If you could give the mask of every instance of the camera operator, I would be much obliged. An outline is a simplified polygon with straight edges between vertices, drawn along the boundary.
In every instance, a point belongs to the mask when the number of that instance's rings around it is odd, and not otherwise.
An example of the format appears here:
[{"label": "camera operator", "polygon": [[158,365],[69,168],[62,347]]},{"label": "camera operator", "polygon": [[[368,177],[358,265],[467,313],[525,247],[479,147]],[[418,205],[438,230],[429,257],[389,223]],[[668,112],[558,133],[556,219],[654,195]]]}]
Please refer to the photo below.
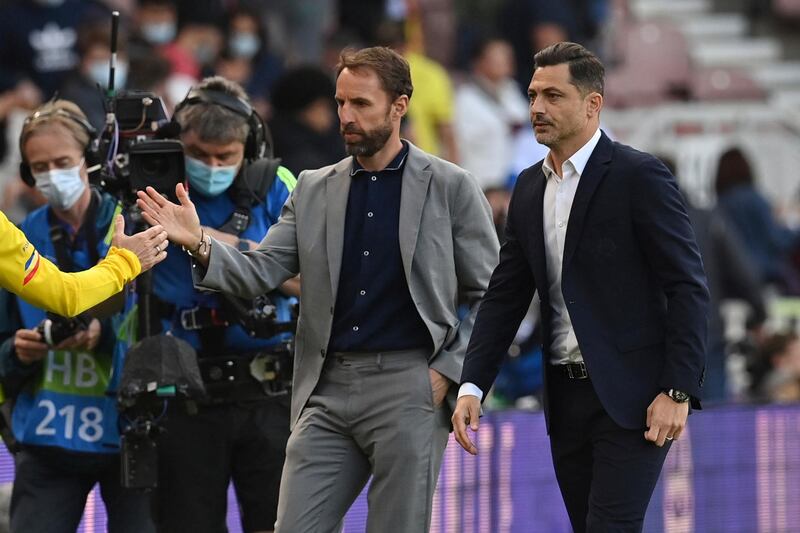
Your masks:
[{"label": "camera operator", "polygon": [[[115,326],[119,318],[70,320],[46,315],[46,311],[3,291],[0,295],[0,372],[6,392],[13,389],[15,400],[10,425],[18,446],[15,456],[16,472],[10,508],[11,531],[25,532],[75,532],[80,522],[87,496],[97,482],[108,513],[108,532],[145,532],[153,530],[147,496],[120,487],[119,436],[114,392],[124,349],[117,345]],[[54,100],[44,105],[25,122],[20,141],[23,164],[20,172],[27,184],[34,184],[46,199],[48,204],[31,213],[22,223],[22,229],[39,254],[52,259],[65,272],[89,268],[108,252],[121,208],[115,199],[89,186],[87,164],[93,131],[81,109],[70,101]]]},{"label": "camera operator", "polygon": [[[267,370],[292,365],[285,334],[265,339],[251,337],[237,322],[221,296],[193,289],[190,256],[179,249],[171,249],[167,260],[154,271],[154,293],[158,297],[164,330],[191,343],[198,350],[198,361],[209,398],[198,403],[196,414],[191,414],[182,406],[174,403],[168,408],[164,433],[158,441],[159,471],[156,521],[159,531],[226,532],[227,491],[231,479],[235,485],[244,532],[272,531],[276,516],[278,490],[289,431],[289,376]],[[263,125],[240,85],[218,76],[202,80],[176,108],[174,119],[180,124],[190,193],[205,233],[242,250],[254,249],[277,218],[296,181],[292,173],[272,160],[259,159],[265,145]],[[290,299],[272,292],[269,297],[277,311],[274,319],[284,322],[291,321]],[[285,295],[299,296],[297,280],[282,288]],[[271,160],[273,165],[260,166]]]}]

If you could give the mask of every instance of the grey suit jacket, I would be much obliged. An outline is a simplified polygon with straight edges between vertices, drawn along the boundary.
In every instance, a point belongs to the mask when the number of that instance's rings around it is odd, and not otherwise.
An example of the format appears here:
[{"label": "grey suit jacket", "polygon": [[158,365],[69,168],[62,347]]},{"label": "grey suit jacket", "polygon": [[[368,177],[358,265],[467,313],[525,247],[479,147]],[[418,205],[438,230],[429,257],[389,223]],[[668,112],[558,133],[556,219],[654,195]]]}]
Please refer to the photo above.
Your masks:
[{"label": "grey suit jacket", "polygon": [[[463,169],[411,146],[403,173],[399,227],[399,240],[404,269],[412,299],[431,336],[434,348],[429,360],[429,365],[454,382],[459,382],[465,352],[478,306],[498,259],[499,248],[489,206],[475,179]],[[351,179],[352,158],[348,157],[333,166],[301,172],[296,186],[283,208],[279,221],[272,226],[256,250],[243,253],[218,241],[212,242],[209,264],[205,273],[199,268],[193,269],[197,288],[212,289],[250,298],[271,290],[296,274],[301,273],[302,293],[296,339],[291,423],[293,427],[320,377],[329,341],[342,259],[346,209]],[[461,303],[468,305],[470,313],[460,322],[458,308]]]}]

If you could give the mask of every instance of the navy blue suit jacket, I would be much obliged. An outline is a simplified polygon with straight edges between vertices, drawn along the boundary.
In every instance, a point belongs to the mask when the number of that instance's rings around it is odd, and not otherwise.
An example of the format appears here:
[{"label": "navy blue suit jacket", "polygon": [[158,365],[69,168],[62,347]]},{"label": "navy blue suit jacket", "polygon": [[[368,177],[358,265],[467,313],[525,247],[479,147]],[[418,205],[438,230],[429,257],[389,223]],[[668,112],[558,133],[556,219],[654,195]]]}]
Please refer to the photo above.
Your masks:
[{"label": "navy blue suit jacket", "polygon": [[[601,403],[615,422],[628,429],[644,428],[647,408],[662,388],[676,388],[699,398],[703,380],[709,295],[702,263],[683,199],[673,176],[656,158],[613,141],[603,133],[581,176],[569,217],[562,267],[562,291],[588,372]],[[479,311],[465,359],[461,382],[473,382],[487,394],[536,289],[541,299],[544,353],[547,362],[549,356],[551,316],[543,228],[543,202],[546,179],[540,162],[520,173],[510,204],[505,243],[501,249],[500,258]],[[545,393],[545,411],[549,421],[547,397]]]}]

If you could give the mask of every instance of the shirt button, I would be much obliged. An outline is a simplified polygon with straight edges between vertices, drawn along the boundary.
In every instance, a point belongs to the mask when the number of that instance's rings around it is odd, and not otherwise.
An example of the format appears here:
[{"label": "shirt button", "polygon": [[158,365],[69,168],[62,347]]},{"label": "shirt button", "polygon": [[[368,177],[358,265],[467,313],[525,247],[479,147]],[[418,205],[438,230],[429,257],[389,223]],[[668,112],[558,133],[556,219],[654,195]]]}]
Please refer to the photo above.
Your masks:
[{"label": "shirt button", "polygon": [[364,290],[360,290],[360,295],[362,295],[362,296],[366,294],[366,291]]},{"label": "shirt button", "polygon": [[369,251],[367,250],[366,249],[363,253],[364,256],[369,256]]},{"label": "shirt button", "polygon": [[367,215],[370,219],[371,218],[374,216],[373,211],[372,213],[371,211],[367,213]]},{"label": "shirt button", "polygon": [[373,182],[377,180],[377,177],[376,176],[372,176],[371,179]]},{"label": "shirt button", "polygon": [[559,221],[558,223],[558,227],[560,227],[560,228],[564,226],[564,222],[563,221]]},{"label": "shirt button", "polygon": [[357,326],[353,326],[352,330],[355,332],[357,332],[359,329],[359,327]]},{"label": "shirt button", "polygon": [[325,357],[326,353],[325,349],[321,349],[320,351],[320,355],[323,357]]}]

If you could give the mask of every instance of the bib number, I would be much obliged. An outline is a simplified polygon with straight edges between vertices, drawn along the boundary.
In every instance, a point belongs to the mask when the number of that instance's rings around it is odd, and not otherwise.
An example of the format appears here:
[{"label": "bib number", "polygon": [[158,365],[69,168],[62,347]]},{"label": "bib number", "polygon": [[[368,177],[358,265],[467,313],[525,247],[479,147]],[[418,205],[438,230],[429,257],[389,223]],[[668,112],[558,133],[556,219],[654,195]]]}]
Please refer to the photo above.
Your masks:
[{"label": "bib number", "polygon": [[65,439],[71,440],[74,436],[76,430],[79,439],[89,443],[97,442],[103,438],[103,413],[98,407],[92,406],[84,407],[78,411],[78,420],[76,429],[76,405],[67,405],[57,410],[53,400],[43,399],[38,402],[38,407],[46,410],[45,416],[36,427],[35,434],[41,436],[55,436],[60,429]]}]

